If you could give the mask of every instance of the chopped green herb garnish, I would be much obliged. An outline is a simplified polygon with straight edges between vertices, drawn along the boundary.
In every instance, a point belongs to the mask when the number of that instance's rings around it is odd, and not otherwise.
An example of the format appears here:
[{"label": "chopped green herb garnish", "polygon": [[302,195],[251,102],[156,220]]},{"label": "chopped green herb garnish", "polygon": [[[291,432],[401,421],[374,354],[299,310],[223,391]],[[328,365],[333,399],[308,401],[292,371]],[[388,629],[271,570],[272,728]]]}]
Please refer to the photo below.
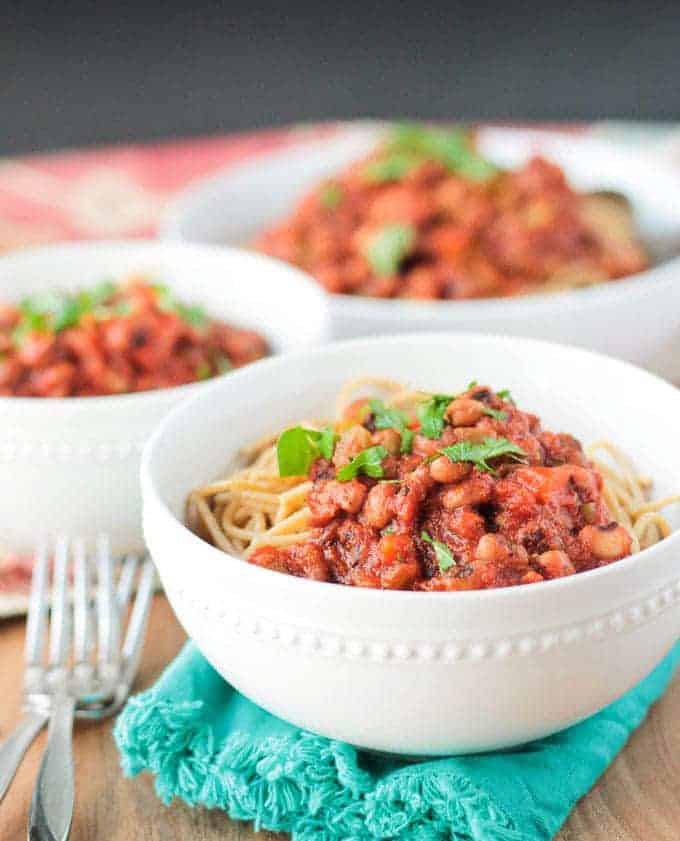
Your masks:
[{"label": "chopped green herb garnish", "polygon": [[208,379],[212,376],[212,369],[210,365],[207,361],[202,361],[197,367],[195,373],[197,380],[201,381]]},{"label": "chopped green herb garnish", "polygon": [[175,310],[178,316],[183,320],[193,326],[199,328],[204,326],[207,322],[207,316],[203,307],[199,305],[186,305],[181,303],[177,303]]},{"label": "chopped green herb garnish", "polygon": [[67,295],[67,293],[62,293],[52,290],[48,290],[43,292],[34,294],[22,300],[19,306],[23,314],[39,314],[50,315],[60,308],[63,300]]},{"label": "chopped green herb garnish", "polygon": [[280,476],[298,476],[307,475],[313,462],[321,456],[331,459],[338,436],[331,429],[317,430],[307,429],[301,426],[297,426],[284,431],[279,438],[277,445],[277,457]]},{"label": "chopped green herb garnish", "polygon": [[478,381],[474,380],[473,380],[468,383],[468,384],[466,388],[466,391],[470,391],[478,386]]},{"label": "chopped green herb garnish", "polygon": [[170,296],[170,290],[168,286],[164,284],[152,284],[151,287],[156,294],[158,302],[158,299]]},{"label": "chopped green herb garnish", "polygon": [[326,427],[321,430],[318,444],[321,455],[327,460],[332,460],[337,441],[340,436],[329,427]]},{"label": "chopped green herb garnish", "polygon": [[134,310],[134,306],[132,302],[127,300],[123,300],[115,303],[110,310],[114,317],[125,317],[131,314]]},{"label": "chopped green herb garnish", "polygon": [[363,175],[366,180],[378,183],[382,183],[400,180],[423,161],[423,156],[408,152],[395,151],[370,162],[363,168]]},{"label": "chopped green herb garnish", "polygon": [[460,175],[474,181],[483,182],[489,180],[498,174],[499,170],[496,166],[475,152],[469,152],[462,157],[454,167],[455,171]]},{"label": "chopped green herb garnish", "polygon": [[228,372],[233,369],[233,365],[229,357],[225,356],[220,356],[217,361],[217,369],[219,374],[223,374]]},{"label": "chopped green herb garnish", "polygon": [[[107,281],[74,293],[49,290],[24,299],[19,306],[21,317],[13,332],[13,342],[20,347],[31,332],[49,333],[58,333],[78,325],[86,315],[100,321],[118,317],[126,317],[135,310],[134,301],[125,299],[115,300],[119,288],[114,283]],[[160,309],[173,312],[185,321],[197,328],[202,327],[207,323],[207,317],[202,307],[193,305],[186,305],[176,300],[166,286],[157,285],[152,287],[156,293],[156,301]]]},{"label": "chopped green herb garnish", "polygon": [[502,410],[497,410],[487,406],[483,406],[483,413],[486,415],[498,420],[502,421],[506,420],[508,416],[506,412]]},{"label": "chopped green herb garnish", "polygon": [[14,332],[14,340],[20,344],[30,332],[59,332],[77,324],[82,314],[82,309],[77,298],[66,293],[59,293],[52,290],[32,296],[23,300],[20,305],[21,319]]},{"label": "chopped green herb garnish", "polygon": [[480,442],[461,441],[451,446],[444,448],[440,451],[453,462],[471,462],[482,471],[490,473],[496,472],[487,462],[491,459],[505,456],[510,458],[514,461],[522,461],[527,455],[525,451],[511,441],[502,437],[497,438],[489,437]]},{"label": "chopped green herb garnish", "polygon": [[373,478],[380,478],[385,474],[382,465],[382,461],[388,454],[386,448],[381,445],[376,445],[366,449],[360,452],[349,464],[345,465],[337,472],[336,477],[339,481],[348,481],[354,478],[361,473]]},{"label": "chopped green herb garnish", "polygon": [[440,571],[445,572],[457,563],[456,559],[446,544],[433,539],[424,529],[421,533],[421,539],[433,546]]},{"label": "chopped green herb garnish", "polygon": [[497,396],[501,399],[512,404],[513,406],[516,405],[515,401],[512,396],[510,391],[508,389],[504,389],[496,392]]},{"label": "chopped green herb garnish", "polygon": [[382,430],[393,428],[400,432],[401,438],[401,443],[400,450],[401,454],[406,454],[411,452],[414,433],[408,426],[410,419],[408,415],[404,412],[395,407],[389,406],[380,400],[372,399],[368,405],[373,416],[376,429]]},{"label": "chopped green herb garnish", "polygon": [[[85,315],[92,314],[96,317],[110,317],[113,313],[108,303],[117,290],[113,283],[107,282],[76,293],[60,292],[52,290],[37,294],[23,300],[20,305],[21,318],[13,334],[13,341],[20,346],[30,332],[57,333],[78,325]],[[118,303],[115,307],[122,306]]]},{"label": "chopped green herb garnish", "polygon": [[319,195],[319,200],[323,208],[327,210],[333,210],[341,203],[343,196],[342,188],[337,183],[329,182],[321,188],[321,191]]},{"label": "chopped green herb garnish", "polygon": [[370,411],[373,416],[376,429],[386,429],[391,428],[400,429],[408,423],[408,416],[396,407],[390,406],[378,399],[371,399],[368,404]]},{"label": "chopped green herb garnish", "polygon": [[55,332],[59,332],[77,324],[81,318],[82,312],[76,299],[64,297],[59,306],[53,311],[52,320],[52,327]]},{"label": "chopped green herb garnish", "polygon": [[416,230],[414,226],[409,224],[393,223],[384,226],[373,235],[365,249],[365,256],[374,272],[381,276],[387,276],[395,274],[399,269],[403,261],[411,251],[416,241]]},{"label": "chopped green herb garnish", "polygon": [[167,312],[171,312],[175,314],[184,321],[194,327],[199,328],[204,327],[207,322],[207,316],[203,307],[199,305],[188,305],[181,302],[174,296],[167,286],[157,285],[153,287],[156,292],[156,301],[159,308]]},{"label": "chopped green herb garnish", "polygon": [[48,317],[44,314],[36,312],[27,311],[24,307],[21,307],[22,313],[21,319],[12,332],[12,340],[15,345],[21,346],[29,334],[33,332],[45,333],[49,331]]},{"label": "chopped green herb garnish", "polygon": [[415,432],[409,428],[405,428],[401,430],[401,439],[400,454],[407,454],[411,453]]},{"label": "chopped green herb garnish", "polygon": [[107,281],[96,285],[88,289],[81,291],[75,296],[82,313],[92,312],[98,307],[103,305],[111,299],[115,293],[116,289],[114,283]]},{"label": "chopped green herb garnish", "polygon": [[456,398],[452,395],[435,394],[417,407],[417,415],[420,422],[420,433],[426,437],[432,439],[436,439],[441,437],[444,427],[444,415],[449,404]]},{"label": "chopped green herb garnish", "polygon": [[416,154],[439,161],[450,171],[476,181],[485,181],[493,177],[499,172],[498,168],[475,151],[470,132],[463,127],[443,128],[428,127],[414,123],[407,123],[395,127],[387,145],[394,152]]}]

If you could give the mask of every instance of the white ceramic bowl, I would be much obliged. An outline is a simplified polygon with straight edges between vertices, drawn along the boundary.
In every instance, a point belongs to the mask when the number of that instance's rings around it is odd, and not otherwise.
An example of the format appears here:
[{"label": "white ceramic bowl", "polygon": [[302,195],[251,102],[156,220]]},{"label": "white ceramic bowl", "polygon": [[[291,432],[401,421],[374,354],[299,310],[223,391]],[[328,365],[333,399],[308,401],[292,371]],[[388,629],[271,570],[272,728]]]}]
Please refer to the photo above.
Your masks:
[{"label": "white ceramic bowl", "polygon": [[[680,260],[667,258],[680,253],[680,173],[660,156],[586,136],[491,127],[480,132],[480,146],[488,156],[504,166],[516,167],[537,151],[563,167],[572,183],[579,189],[611,189],[625,194],[631,200],[640,234],[657,261],[653,268],[628,280],[550,295],[535,295],[516,298],[445,302],[425,302],[330,295],[332,335],[338,339],[386,332],[476,330],[551,339],[606,352],[644,366],[670,378],[680,379]],[[288,215],[298,198],[322,180],[372,149],[384,130],[379,124],[347,124],[327,139],[302,141],[290,150],[271,154],[191,186],[170,210],[163,227],[164,237],[204,243],[249,244],[259,232]]]},{"label": "white ceramic bowl", "polygon": [[387,592],[309,581],[266,570],[224,554],[195,536],[182,523],[184,499],[190,489],[222,474],[242,445],[303,418],[331,415],[334,396],[345,379],[368,374],[389,377],[436,391],[456,390],[473,379],[511,389],[520,406],[539,413],[548,429],[571,431],[587,442],[605,436],[621,445],[655,481],[655,494],[677,491],[680,480],[680,449],[674,445],[680,408],[680,392],[655,377],[629,365],[586,351],[531,340],[452,334],[355,340],[265,362],[213,385],[168,416],[146,445],[142,467],[145,536],[176,614],[204,654],[227,680],[263,707],[306,729],[368,748],[421,756],[502,748],[550,734],[588,716],[620,696],[650,671],[677,639],[680,628],[680,537],[678,533],[643,553],[598,570],[535,585],[478,592],[445,593]]},{"label": "white ceramic bowl", "polygon": [[[61,533],[89,537],[101,531],[110,534],[114,551],[141,549],[141,497],[138,485],[139,462],[143,442],[167,410],[206,385],[202,383],[130,395],[80,398],[0,398],[0,546],[3,551],[28,551],[35,543],[36,535]],[[74,289],[140,271],[168,284],[181,298],[203,304],[210,315],[261,331],[269,339],[275,352],[308,346],[323,340],[326,332],[326,307],[323,295],[305,275],[281,263],[234,249],[166,243],[119,242],[64,245],[0,257],[0,301],[15,300],[47,288]]]}]

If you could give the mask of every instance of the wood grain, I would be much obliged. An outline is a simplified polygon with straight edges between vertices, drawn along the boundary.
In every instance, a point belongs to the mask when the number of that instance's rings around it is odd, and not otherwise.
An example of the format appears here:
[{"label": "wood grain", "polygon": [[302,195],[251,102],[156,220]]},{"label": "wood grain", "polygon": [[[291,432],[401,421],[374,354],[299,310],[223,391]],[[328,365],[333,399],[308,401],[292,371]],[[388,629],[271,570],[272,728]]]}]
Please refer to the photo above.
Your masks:
[{"label": "wood grain", "polygon": [[[559,841],[677,841],[680,837],[680,732],[680,679],[676,678],[668,691],[594,790],[582,800],[558,837]],[[156,799],[151,778],[146,774],[133,781],[124,779],[119,772],[117,753],[111,737],[111,721],[94,724],[78,724],[75,743],[77,799],[71,841],[249,841],[282,841],[286,836],[263,832],[255,834],[249,826],[229,821],[223,814],[174,804],[168,809]],[[21,690],[23,621],[0,623],[0,733],[4,735],[18,718]],[[144,652],[137,689],[150,685],[179,648],[185,638],[164,597],[157,596],[152,613],[149,638]],[[25,838],[27,810],[43,742],[42,736],[29,752],[0,811],[0,841],[12,841]]]}]

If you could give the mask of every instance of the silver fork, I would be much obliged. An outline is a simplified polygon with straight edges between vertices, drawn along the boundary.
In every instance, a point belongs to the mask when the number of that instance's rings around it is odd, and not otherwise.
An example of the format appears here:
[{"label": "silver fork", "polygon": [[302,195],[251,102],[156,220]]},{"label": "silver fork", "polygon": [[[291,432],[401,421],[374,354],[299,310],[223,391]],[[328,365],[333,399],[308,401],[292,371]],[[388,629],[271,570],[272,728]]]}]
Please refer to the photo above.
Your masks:
[{"label": "silver fork", "polygon": [[[48,547],[44,543],[38,549],[33,575],[26,634],[24,696],[25,716],[14,732],[0,746],[0,801],[6,791],[26,750],[49,719],[48,738],[32,799],[29,817],[29,840],[34,841],[64,841],[69,835],[74,799],[72,732],[74,716],[93,719],[105,718],[116,712],[128,696],[141,653],[155,578],[153,563],[148,558],[140,563],[134,555],[125,559],[117,585],[114,580],[113,565],[106,537],[97,540],[95,600],[90,599],[91,563],[83,541],[73,541],[73,591],[70,605],[68,579],[69,542],[64,537],[56,540],[51,598],[49,592]],[[120,645],[122,620],[138,574],[137,589],[123,644]],[[47,637],[49,641],[46,664],[44,660]]]}]

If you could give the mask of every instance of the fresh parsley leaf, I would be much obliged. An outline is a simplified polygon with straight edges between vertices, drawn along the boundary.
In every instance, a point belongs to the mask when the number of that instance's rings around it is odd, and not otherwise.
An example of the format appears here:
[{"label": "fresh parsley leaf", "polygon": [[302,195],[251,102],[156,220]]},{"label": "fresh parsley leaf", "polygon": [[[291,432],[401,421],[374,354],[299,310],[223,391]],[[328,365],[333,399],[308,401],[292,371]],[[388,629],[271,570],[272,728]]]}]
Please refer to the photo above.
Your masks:
[{"label": "fresh parsley leaf", "polygon": [[12,332],[12,341],[14,345],[21,347],[30,333],[34,332],[45,333],[49,330],[48,320],[46,315],[39,313],[28,313],[24,311],[22,315],[21,319]]},{"label": "fresh parsley leaf", "polygon": [[401,429],[401,437],[400,454],[410,454],[412,450],[413,441],[415,433],[414,431],[408,428]]},{"label": "fresh parsley leaf", "polygon": [[497,396],[503,400],[512,404],[513,406],[516,405],[515,401],[512,396],[510,391],[508,389],[504,389],[496,392]]},{"label": "fresh parsley leaf", "polygon": [[436,439],[441,437],[444,427],[444,415],[447,408],[453,399],[455,399],[453,395],[435,394],[418,406],[416,411],[420,424],[420,433],[426,437],[432,439]]},{"label": "fresh parsley leaf", "polygon": [[277,442],[277,457],[280,476],[296,476],[307,475],[312,464],[319,456],[319,441],[322,434],[318,431],[305,428],[301,426],[297,426],[284,431]]},{"label": "fresh parsley leaf", "polygon": [[[441,437],[444,427],[444,415],[449,404],[455,399],[457,395],[434,394],[417,408],[417,414],[421,425],[420,433],[429,438],[434,439]],[[484,406],[482,411],[487,415],[503,421],[507,418],[507,413]],[[473,380],[468,385],[465,391],[469,391],[477,387],[478,383]]]},{"label": "fresh parsley leaf", "polygon": [[160,309],[169,312],[174,311],[176,304],[175,298],[174,297],[167,286],[163,285],[156,285],[153,287],[156,294],[156,303]]},{"label": "fresh parsley leaf", "polygon": [[170,290],[168,286],[164,284],[152,284],[151,287],[156,294],[156,298],[160,305],[160,299],[165,298],[170,296]]},{"label": "fresh parsley leaf", "polygon": [[416,154],[439,161],[450,171],[476,181],[485,181],[495,176],[499,171],[497,167],[478,153],[473,146],[470,133],[465,127],[441,128],[429,127],[415,123],[405,123],[395,127],[387,144],[389,149],[406,153]]},{"label": "fresh parsley leaf", "polygon": [[161,310],[174,313],[185,322],[196,328],[200,328],[205,326],[208,319],[205,311],[203,307],[199,305],[188,305],[181,302],[174,296],[167,286],[161,285],[156,285],[153,287],[156,294],[156,303]]},{"label": "fresh parsley leaf", "polygon": [[497,410],[487,406],[483,406],[483,413],[486,415],[498,420],[502,421],[506,420],[508,416],[506,412],[502,410]]},{"label": "fresh parsley leaf", "polygon": [[498,174],[499,169],[493,164],[474,151],[468,150],[466,154],[460,158],[455,168],[457,173],[462,176],[474,181],[483,182],[489,180]]},{"label": "fresh parsley leaf", "polygon": [[366,475],[373,478],[380,478],[385,474],[381,462],[388,454],[386,448],[381,445],[376,445],[362,451],[348,464],[344,466],[337,472],[336,477],[339,481],[348,481],[354,478],[362,472]]},{"label": "fresh parsley leaf", "polygon": [[399,430],[407,424],[409,419],[405,413],[397,408],[389,405],[378,399],[370,399],[368,405],[371,413],[374,417],[375,428],[382,430],[392,428]]},{"label": "fresh parsley leaf", "polygon": [[525,451],[511,441],[502,437],[497,438],[489,437],[480,442],[461,441],[451,446],[444,448],[440,451],[453,462],[471,462],[483,472],[494,473],[494,469],[488,464],[488,460],[504,456],[508,457],[515,461],[522,461],[527,455]]},{"label": "fresh parsley leaf", "polygon": [[343,192],[341,187],[337,183],[329,182],[322,187],[319,196],[319,200],[323,208],[327,210],[334,210],[341,202],[343,198]]},{"label": "fresh parsley leaf", "polygon": [[424,529],[421,533],[421,539],[433,546],[440,571],[445,572],[453,566],[457,564],[455,557],[444,543],[433,539]]},{"label": "fresh parsley leaf", "polygon": [[377,183],[383,183],[400,180],[407,174],[421,163],[423,159],[422,155],[401,151],[388,152],[385,156],[369,162],[363,169],[363,176],[366,180]]},{"label": "fresh parsley leaf", "polygon": [[409,416],[404,412],[395,407],[389,406],[382,401],[377,399],[371,399],[368,404],[370,411],[373,415],[376,429],[382,430],[393,428],[400,432],[401,437],[400,454],[407,454],[411,452],[414,432],[407,427],[410,420]]},{"label": "fresh parsley leaf", "polygon": [[415,244],[416,236],[416,230],[413,225],[402,223],[392,223],[382,227],[371,237],[364,251],[365,256],[375,274],[382,276],[388,276],[396,273],[404,259],[410,252]]},{"label": "fresh parsley leaf", "polygon": [[217,369],[220,374],[227,373],[233,369],[233,365],[231,361],[228,356],[223,355],[218,357],[217,364]]},{"label": "fresh parsley leaf", "polygon": [[24,299],[21,304],[22,320],[18,326],[17,338],[20,342],[29,332],[37,330],[43,332],[52,331],[57,333],[77,325],[83,316],[90,313],[95,313],[106,304],[115,293],[117,287],[109,281],[94,286],[90,289],[72,293],[49,290]]},{"label": "fresh parsley leaf", "polygon": [[207,322],[207,316],[203,307],[199,305],[187,305],[177,302],[175,310],[178,316],[183,320],[192,326],[197,328],[204,327]]},{"label": "fresh parsley leaf", "polygon": [[50,315],[59,309],[66,295],[53,290],[47,290],[23,299],[20,304],[20,309],[23,314],[28,316],[37,314],[46,315]]},{"label": "fresh parsley leaf", "polygon": [[320,453],[325,459],[330,460],[332,459],[334,452],[336,443],[339,437],[330,427],[326,427],[321,430],[318,440],[318,445]]},{"label": "fresh parsley leaf", "polygon": [[55,332],[59,332],[78,324],[82,314],[81,309],[76,299],[64,296],[59,305],[54,311],[52,315],[52,327]]},{"label": "fresh parsley leaf", "polygon": [[80,309],[83,314],[92,312],[97,308],[108,303],[115,293],[116,287],[114,283],[107,281],[96,285],[88,289],[80,291],[76,297]]},{"label": "fresh parsley leaf", "polygon": [[321,456],[327,459],[332,459],[336,441],[339,436],[328,427],[319,431],[297,426],[284,431],[279,438],[277,445],[277,457],[280,476],[292,476],[307,475],[313,462]]},{"label": "fresh parsley leaf", "polygon": [[127,300],[121,300],[112,305],[111,312],[114,317],[126,317],[134,312],[134,306],[132,302]]},{"label": "fresh parsley leaf", "polygon": [[49,290],[22,300],[20,307],[22,317],[18,327],[18,333],[25,335],[33,331],[45,332],[50,331],[58,332],[78,323],[81,313],[80,307],[75,296]]},{"label": "fresh parsley leaf", "polygon": [[212,370],[210,364],[206,361],[202,361],[197,367],[195,373],[197,380],[201,381],[209,379],[212,375]]}]

